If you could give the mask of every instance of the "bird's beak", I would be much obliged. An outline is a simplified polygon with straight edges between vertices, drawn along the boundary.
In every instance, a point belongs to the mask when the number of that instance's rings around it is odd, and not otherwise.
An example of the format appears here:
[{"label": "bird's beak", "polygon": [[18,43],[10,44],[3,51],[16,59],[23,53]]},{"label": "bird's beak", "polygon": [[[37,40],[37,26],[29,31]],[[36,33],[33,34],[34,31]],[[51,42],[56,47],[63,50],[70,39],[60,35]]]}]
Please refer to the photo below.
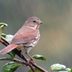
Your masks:
[{"label": "bird's beak", "polygon": [[40,23],[41,24],[43,24],[41,20]]},{"label": "bird's beak", "polygon": [[42,22],[39,24],[44,24]]}]

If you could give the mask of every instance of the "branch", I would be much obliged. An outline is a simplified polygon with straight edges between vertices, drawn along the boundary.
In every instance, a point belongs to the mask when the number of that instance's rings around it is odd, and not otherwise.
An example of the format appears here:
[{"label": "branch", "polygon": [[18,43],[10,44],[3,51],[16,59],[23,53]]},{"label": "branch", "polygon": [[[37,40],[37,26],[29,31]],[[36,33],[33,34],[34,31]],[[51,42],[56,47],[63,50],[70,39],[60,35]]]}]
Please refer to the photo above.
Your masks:
[{"label": "branch", "polygon": [[[13,51],[22,59],[26,62],[23,62],[19,60],[14,60],[16,59],[12,60],[12,61],[16,62],[27,65],[28,66],[31,68],[32,72],[35,72],[33,67],[37,68],[38,69],[42,72],[49,72],[47,71],[43,68],[37,65],[36,63],[32,62],[28,63],[28,60],[23,56],[19,50],[15,49]],[[2,38],[1,37],[0,41],[2,44],[6,46],[10,44],[4,39]],[[5,60],[9,60],[11,59],[7,59]]]},{"label": "branch", "polygon": [[31,62],[32,65],[36,68],[43,72],[49,72],[35,63]]}]

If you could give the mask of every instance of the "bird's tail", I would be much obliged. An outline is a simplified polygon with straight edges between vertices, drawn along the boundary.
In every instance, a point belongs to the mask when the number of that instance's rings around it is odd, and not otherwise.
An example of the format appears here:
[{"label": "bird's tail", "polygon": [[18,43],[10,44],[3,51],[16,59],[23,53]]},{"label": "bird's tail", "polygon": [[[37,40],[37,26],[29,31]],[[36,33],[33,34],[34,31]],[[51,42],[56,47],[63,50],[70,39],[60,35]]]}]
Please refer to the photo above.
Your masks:
[{"label": "bird's tail", "polygon": [[9,45],[1,50],[0,49],[0,54],[2,54],[3,55],[8,53],[14,49],[18,47],[19,46],[15,44],[11,44]]}]

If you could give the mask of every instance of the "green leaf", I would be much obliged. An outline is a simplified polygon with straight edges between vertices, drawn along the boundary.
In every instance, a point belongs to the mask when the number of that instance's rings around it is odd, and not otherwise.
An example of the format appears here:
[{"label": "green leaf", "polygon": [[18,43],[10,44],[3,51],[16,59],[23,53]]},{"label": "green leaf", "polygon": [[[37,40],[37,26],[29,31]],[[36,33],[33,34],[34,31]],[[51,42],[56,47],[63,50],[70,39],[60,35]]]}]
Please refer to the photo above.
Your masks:
[{"label": "green leaf", "polygon": [[8,25],[5,23],[1,22],[0,25],[0,38],[1,36],[4,31],[4,28]]},{"label": "green leaf", "polygon": [[16,54],[12,51],[8,53],[12,59],[13,58],[14,58]]},{"label": "green leaf", "polygon": [[[35,68],[35,70],[34,68],[35,72],[43,72],[39,70],[40,69]],[[33,72],[31,69],[27,72]]]},{"label": "green leaf", "polygon": [[71,70],[70,72],[72,72],[72,67]]},{"label": "green leaf", "polygon": [[67,68],[65,69],[69,72],[72,72],[71,69],[72,68]]},{"label": "green leaf", "polygon": [[56,63],[58,64],[55,64],[51,65],[51,70],[54,71],[66,71],[66,66],[62,64]]},{"label": "green leaf", "polygon": [[34,58],[40,60],[46,60],[46,58],[42,55],[36,54],[32,56]]},{"label": "green leaf", "polygon": [[8,62],[10,63],[6,63],[3,67],[3,72],[14,72],[19,66],[20,68],[20,64],[13,62]]},{"label": "green leaf", "polygon": [[0,27],[7,27],[9,25],[7,23],[1,22],[0,23]]},{"label": "green leaf", "polygon": [[3,31],[5,27],[9,26],[5,23],[1,22],[0,25],[0,30],[2,30]]},{"label": "green leaf", "polygon": [[7,34],[3,33],[0,35],[4,38],[7,36],[5,35]]}]

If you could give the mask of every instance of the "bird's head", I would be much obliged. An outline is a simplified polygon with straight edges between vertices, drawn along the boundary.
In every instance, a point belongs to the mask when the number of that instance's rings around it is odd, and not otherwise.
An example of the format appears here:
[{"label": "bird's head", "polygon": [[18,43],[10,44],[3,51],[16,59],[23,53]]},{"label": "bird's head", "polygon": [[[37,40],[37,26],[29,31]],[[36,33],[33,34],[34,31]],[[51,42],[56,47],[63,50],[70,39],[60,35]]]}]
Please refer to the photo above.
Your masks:
[{"label": "bird's head", "polygon": [[25,23],[27,25],[33,27],[39,28],[42,23],[42,22],[38,17],[34,16],[33,17],[29,17]]}]

